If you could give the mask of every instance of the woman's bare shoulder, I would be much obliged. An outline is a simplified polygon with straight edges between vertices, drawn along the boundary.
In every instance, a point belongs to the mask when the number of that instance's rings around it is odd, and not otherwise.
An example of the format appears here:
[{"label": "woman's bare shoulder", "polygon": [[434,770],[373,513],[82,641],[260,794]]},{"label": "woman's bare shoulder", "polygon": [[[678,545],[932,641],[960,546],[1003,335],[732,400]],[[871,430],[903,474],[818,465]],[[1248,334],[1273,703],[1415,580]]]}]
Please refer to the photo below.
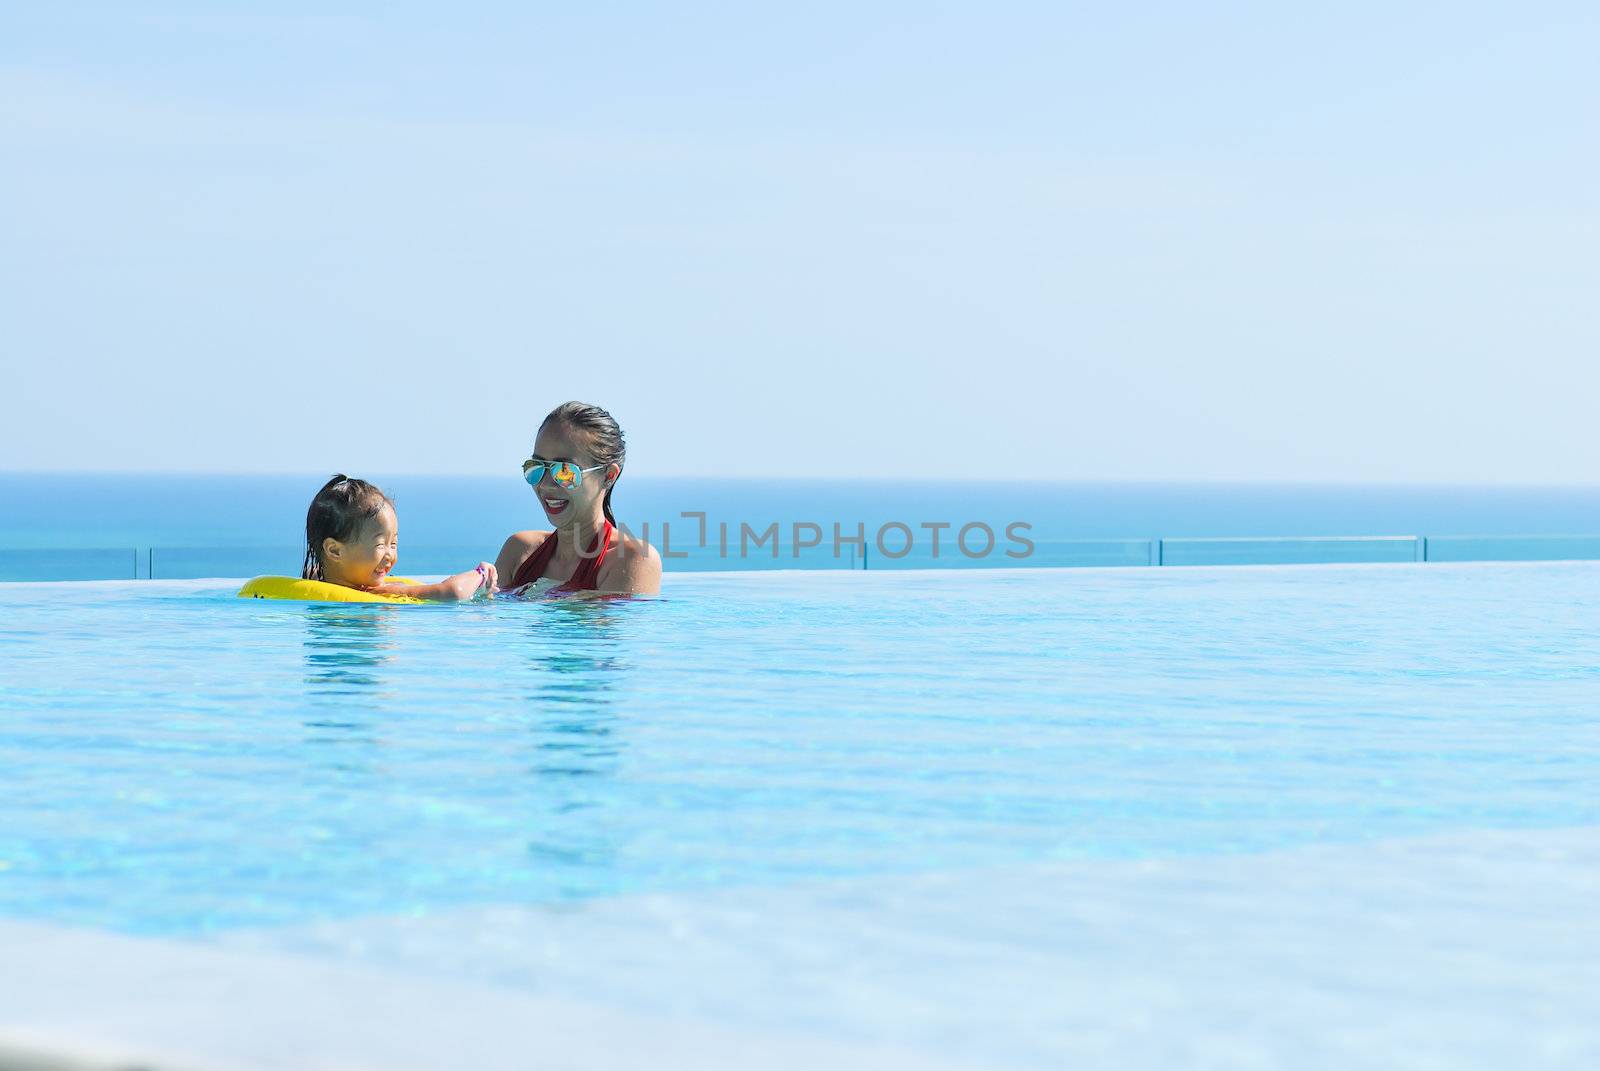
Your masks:
[{"label": "woman's bare shoulder", "polygon": [[550,530],[524,530],[512,534],[506,539],[503,549],[520,547],[530,551],[535,549],[547,538],[552,534]]},{"label": "woman's bare shoulder", "polygon": [[522,562],[540,546],[552,533],[547,530],[524,530],[512,534],[505,541],[496,561],[496,569],[503,581],[508,581]]},{"label": "woman's bare shoulder", "polygon": [[662,568],[660,556],[652,545],[628,534],[619,532],[619,543],[601,566],[605,576],[598,578],[601,589],[608,591],[642,594],[655,594],[659,592]]}]

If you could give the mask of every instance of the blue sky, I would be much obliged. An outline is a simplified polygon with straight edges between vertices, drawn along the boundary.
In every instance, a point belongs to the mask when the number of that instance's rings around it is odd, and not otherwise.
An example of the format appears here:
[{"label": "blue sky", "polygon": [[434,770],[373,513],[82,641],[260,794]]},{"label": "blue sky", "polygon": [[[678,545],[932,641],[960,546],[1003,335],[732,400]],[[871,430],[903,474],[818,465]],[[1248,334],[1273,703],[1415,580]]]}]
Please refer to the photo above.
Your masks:
[{"label": "blue sky", "polygon": [[571,396],[611,407],[628,431],[635,474],[1600,482],[1594,398],[1600,394],[1600,17],[1591,5],[1004,4],[614,5],[337,6],[285,5],[16,5],[0,18],[0,352],[5,370],[0,469],[499,472],[525,455],[542,412]]}]

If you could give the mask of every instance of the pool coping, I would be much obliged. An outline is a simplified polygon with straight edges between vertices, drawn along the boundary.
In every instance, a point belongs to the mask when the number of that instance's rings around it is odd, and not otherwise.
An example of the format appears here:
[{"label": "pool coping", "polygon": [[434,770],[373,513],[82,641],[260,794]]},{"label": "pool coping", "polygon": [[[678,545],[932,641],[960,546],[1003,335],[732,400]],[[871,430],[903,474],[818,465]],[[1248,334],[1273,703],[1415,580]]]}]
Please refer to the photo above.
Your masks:
[{"label": "pool coping", "polygon": [[520,1071],[537,1054],[537,1065],[582,1071],[627,1067],[741,1071],[755,1064],[774,1071],[878,1071],[887,1066],[970,1071],[973,1065],[932,1060],[922,1051],[873,1043],[853,1044],[611,1007],[450,978],[433,978],[296,953],[244,951],[177,939],[150,938],[0,919],[0,941],[12,962],[25,964],[29,981],[36,1006],[23,1024],[0,1012],[0,1071],[403,1071],[467,1066],[477,1071]]},{"label": "pool coping", "polygon": [[[508,975],[454,975],[426,939],[397,961],[361,958],[361,948],[383,949],[383,925],[415,923],[409,916],[374,917],[378,932],[331,923],[354,951],[337,957],[316,950],[316,928],[257,931],[267,943],[138,937],[0,918],[10,977],[0,973],[0,1071],[404,1071],[461,1066],[479,1071],[610,1068],[949,1069],[1008,1064],[896,1032],[815,1037],[690,1002],[682,1014],[628,1000],[628,988],[696,985],[685,955],[710,955],[717,989],[747,1000],[730,950],[776,979],[812,955],[806,932],[847,934],[852,956],[892,953],[920,933],[941,938],[931,955],[865,973],[833,955],[788,986],[829,985],[834,1009],[863,1007],[876,1020],[879,998],[919,998],[905,971],[936,967],[937,1006],[917,1008],[973,1037],[961,985],[994,993],[1013,1026],[1054,1032],[1071,1064],[1084,1067],[1275,1066],[1296,1053],[1301,1067],[1389,1067],[1376,1055],[1408,1051],[1420,1066],[1592,1068],[1600,1037],[1582,993],[1592,991],[1596,930],[1582,930],[1600,871],[1600,825],[1549,829],[1483,829],[1253,853],[1143,859],[1079,859],[726,890],[602,898],[580,909],[539,907],[532,928],[471,908],[438,931],[453,951],[468,931],[510,950],[535,991]],[[977,904],[988,904],[994,937],[947,935],[943,922]],[[600,988],[575,986],[553,966],[576,950]],[[1011,1011],[1013,976],[1036,994]],[[540,953],[551,933],[565,934],[565,945]],[[705,912],[688,918],[676,909],[691,901]],[[766,935],[773,918],[792,922]]]}]

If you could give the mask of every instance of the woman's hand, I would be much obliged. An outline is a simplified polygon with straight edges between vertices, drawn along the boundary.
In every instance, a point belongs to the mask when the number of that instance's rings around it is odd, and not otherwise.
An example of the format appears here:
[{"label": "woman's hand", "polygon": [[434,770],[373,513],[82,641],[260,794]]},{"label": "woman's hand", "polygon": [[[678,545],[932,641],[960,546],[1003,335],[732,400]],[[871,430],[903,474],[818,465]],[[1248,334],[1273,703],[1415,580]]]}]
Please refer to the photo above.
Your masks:
[{"label": "woman's hand", "polygon": [[481,588],[487,595],[493,595],[499,591],[497,567],[494,563],[486,562],[481,562],[475,571],[482,577]]},{"label": "woman's hand", "polygon": [[497,575],[494,565],[483,561],[474,570],[449,577],[441,584],[457,602],[471,599],[480,591],[491,594],[498,590]]}]

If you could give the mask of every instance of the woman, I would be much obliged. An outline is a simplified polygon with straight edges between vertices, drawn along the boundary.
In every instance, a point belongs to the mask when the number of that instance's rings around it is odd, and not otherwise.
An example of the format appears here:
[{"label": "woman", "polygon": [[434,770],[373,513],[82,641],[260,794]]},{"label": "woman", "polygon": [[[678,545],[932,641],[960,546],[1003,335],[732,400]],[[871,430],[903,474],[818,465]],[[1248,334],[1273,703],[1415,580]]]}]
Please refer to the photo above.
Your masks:
[{"label": "woman", "polygon": [[653,547],[617,530],[610,497],[625,463],[625,442],[619,425],[604,409],[578,402],[567,402],[553,410],[540,425],[532,457],[523,463],[524,477],[534,490],[554,531],[530,530],[515,533],[507,539],[496,561],[496,572],[507,590],[517,589],[546,577],[556,579],[558,590],[638,594],[659,593],[662,560]]}]

